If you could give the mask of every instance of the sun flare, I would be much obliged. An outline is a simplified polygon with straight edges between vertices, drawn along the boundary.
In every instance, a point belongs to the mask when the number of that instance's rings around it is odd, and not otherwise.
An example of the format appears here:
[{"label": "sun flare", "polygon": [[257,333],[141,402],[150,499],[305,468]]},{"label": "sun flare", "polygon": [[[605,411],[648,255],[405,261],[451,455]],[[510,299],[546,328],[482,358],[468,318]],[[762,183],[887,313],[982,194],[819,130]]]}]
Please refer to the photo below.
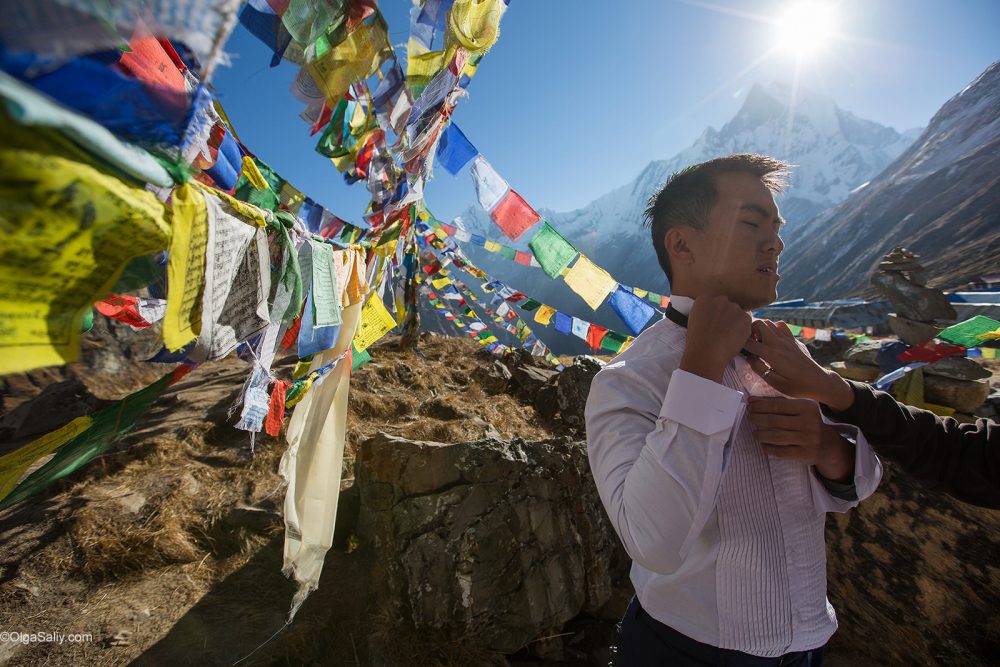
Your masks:
[{"label": "sun flare", "polygon": [[817,56],[825,50],[832,41],[836,30],[836,19],[833,3],[816,0],[799,0],[791,2],[774,22],[776,45],[782,51],[797,58],[809,58]]}]

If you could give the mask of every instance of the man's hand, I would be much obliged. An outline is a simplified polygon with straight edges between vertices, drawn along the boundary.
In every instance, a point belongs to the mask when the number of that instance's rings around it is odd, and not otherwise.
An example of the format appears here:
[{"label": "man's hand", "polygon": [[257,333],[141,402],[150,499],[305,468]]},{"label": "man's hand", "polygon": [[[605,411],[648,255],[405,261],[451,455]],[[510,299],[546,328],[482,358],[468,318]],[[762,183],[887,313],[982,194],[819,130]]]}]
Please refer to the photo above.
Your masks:
[{"label": "man's hand", "polygon": [[745,345],[751,334],[751,317],[737,305],[724,296],[703,296],[696,299],[689,316],[685,351],[679,368],[716,382],[721,383],[724,369],[730,361]]},{"label": "man's hand", "polygon": [[771,456],[795,460],[815,467],[822,476],[829,480],[848,483],[854,476],[854,447],[833,428],[823,422],[819,407],[812,401],[805,399],[750,397],[750,417],[757,438]]},{"label": "man's hand", "polygon": [[747,351],[754,355],[750,361],[751,367],[769,384],[783,394],[800,398],[808,398],[825,404],[836,411],[844,411],[853,403],[854,395],[849,385],[836,372],[824,370],[801,348],[784,322],[772,322],[768,320],[757,320],[752,323],[753,339],[746,344]]}]

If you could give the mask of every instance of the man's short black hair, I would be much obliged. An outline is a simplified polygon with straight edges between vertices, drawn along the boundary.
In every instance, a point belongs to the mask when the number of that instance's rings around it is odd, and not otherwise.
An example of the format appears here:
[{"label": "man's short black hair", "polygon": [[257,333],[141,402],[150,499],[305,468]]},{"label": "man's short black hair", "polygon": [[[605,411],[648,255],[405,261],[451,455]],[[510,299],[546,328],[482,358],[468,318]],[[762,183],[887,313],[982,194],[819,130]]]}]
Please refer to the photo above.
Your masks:
[{"label": "man's short black hair", "polygon": [[668,279],[672,282],[672,271],[669,255],[664,244],[665,233],[671,228],[682,225],[700,229],[706,224],[709,213],[717,199],[716,177],[720,174],[731,172],[746,172],[758,177],[773,195],[780,193],[786,188],[791,164],[761,154],[743,153],[714,159],[694,165],[673,174],[662,187],[650,199],[644,213],[644,223],[650,227],[653,245],[659,262]]}]

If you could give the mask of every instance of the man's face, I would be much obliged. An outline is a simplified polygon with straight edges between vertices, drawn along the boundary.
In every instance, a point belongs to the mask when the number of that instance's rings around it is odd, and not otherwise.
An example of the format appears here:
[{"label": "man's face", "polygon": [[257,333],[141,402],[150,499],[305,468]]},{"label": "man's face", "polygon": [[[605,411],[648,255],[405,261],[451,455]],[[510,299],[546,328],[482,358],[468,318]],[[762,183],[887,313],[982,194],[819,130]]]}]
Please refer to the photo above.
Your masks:
[{"label": "man's face", "polygon": [[693,260],[689,267],[691,275],[700,292],[725,295],[746,310],[762,307],[775,301],[778,280],[778,257],[784,246],[779,236],[779,229],[783,223],[771,193],[759,178],[744,172],[732,172],[719,175],[716,180],[718,196],[716,203],[709,213],[707,225],[688,236]]}]

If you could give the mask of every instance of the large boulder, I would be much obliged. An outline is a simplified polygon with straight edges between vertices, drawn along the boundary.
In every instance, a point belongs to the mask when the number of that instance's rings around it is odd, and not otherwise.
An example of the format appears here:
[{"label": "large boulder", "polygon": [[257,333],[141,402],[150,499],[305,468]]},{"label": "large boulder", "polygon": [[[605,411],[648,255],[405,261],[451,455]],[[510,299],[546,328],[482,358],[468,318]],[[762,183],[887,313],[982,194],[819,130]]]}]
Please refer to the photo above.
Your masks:
[{"label": "large boulder", "polygon": [[891,331],[907,344],[912,345],[919,345],[937,336],[944,327],[905,318],[891,312],[888,316],[888,324]]},{"label": "large boulder", "polygon": [[584,412],[592,381],[596,375],[604,366],[604,362],[591,356],[581,355],[574,358],[573,365],[563,371],[559,380],[559,392],[558,397],[559,409],[564,421],[570,425],[582,427],[584,423]]},{"label": "large boulder", "polygon": [[538,442],[487,440],[454,444],[412,441],[380,433],[360,444],[355,473],[360,496],[359,535],[373,550],[380,588],[376,592],[377,601],[396,623],[412,630],[430,632],[507,654],[515,652],[538,638],[556,634],[569,621],[582,613],[613,618],[621,609],[606,609],[618,587],[627,585],[627,558],[603,511],[589,470],[584,443],[563,439]]},{"label": "large boulder", "polygon": [[892,462],[885,462],[885,475],[877,493],[849,512],[826,515],[828,595],[836,609],[840,628],[831,639],[828,653],[846,656],[838,665],[995,665],[1000,651],[1000,617],[996,613],[1000,599],[1000,512],[968,505],[926,487],[904,475]]},{"label": "large boulder", "polygon": [[929,288],[911,281],[900,272],[880,271],[872,275],[871,284],[889,299],[896,314],[906,319],[927,322],[938,320],[950,321],[957,317],[954,307],[948,302],[947,298],[940,290]]},{"label": "large boulder", "polygon": [[965,357],[946,357],[924,367],[924,374],[938,376],[957,380],[974,381],[988,378],[992,375],[990,371],[972,359]]}]

